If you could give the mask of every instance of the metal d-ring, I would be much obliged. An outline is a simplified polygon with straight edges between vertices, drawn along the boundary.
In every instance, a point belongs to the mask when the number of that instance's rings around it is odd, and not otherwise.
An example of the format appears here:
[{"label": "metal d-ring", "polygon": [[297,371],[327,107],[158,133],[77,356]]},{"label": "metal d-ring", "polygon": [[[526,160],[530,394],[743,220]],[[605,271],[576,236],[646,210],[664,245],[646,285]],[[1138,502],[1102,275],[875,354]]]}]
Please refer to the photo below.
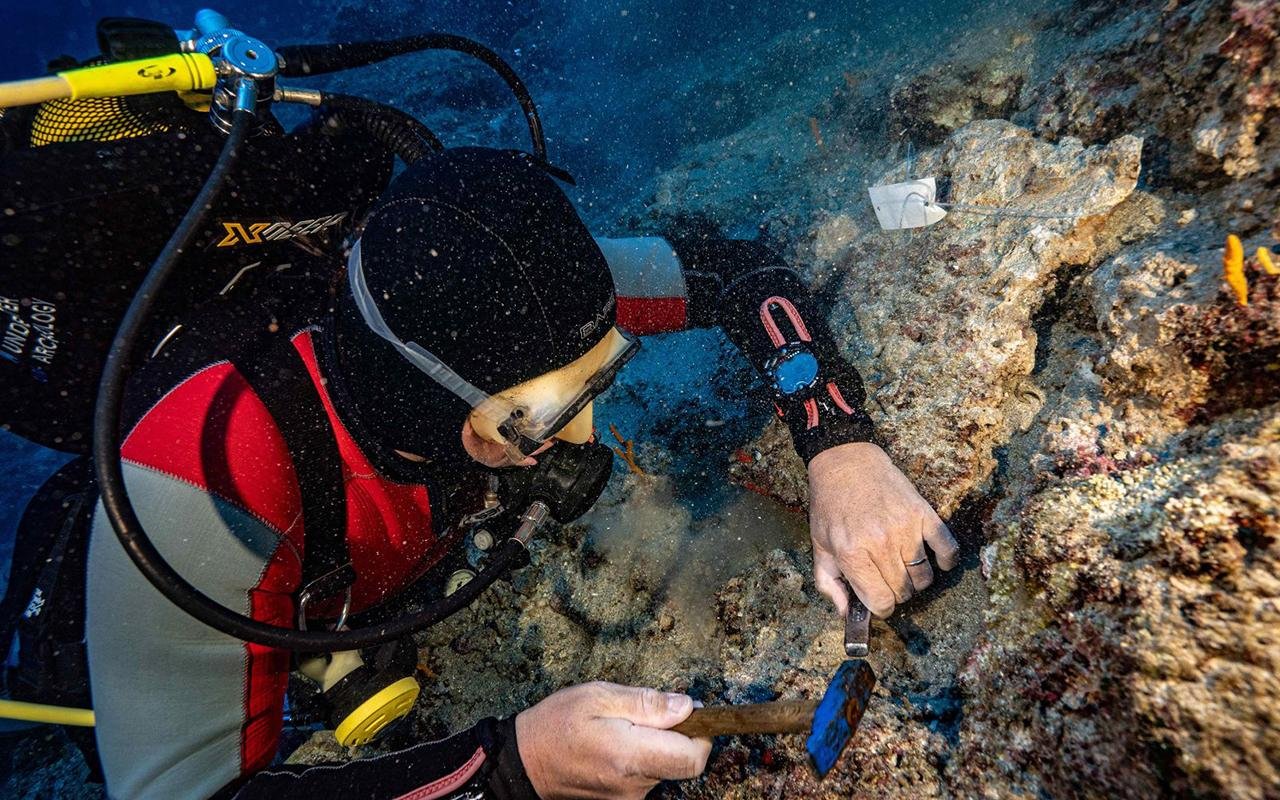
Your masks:
[{"label": "metal d-ring", "polygon": [[[350,585],[345,588],[344,603],[338,619],[332,630],[341,630],[345,624],[349,616],[352,604],[352,589]],[[299,595],[299,604],[297,618],[298,630],[307,631],[306,616],[307,606],[312,598],[310,593],[305,590]]]}]

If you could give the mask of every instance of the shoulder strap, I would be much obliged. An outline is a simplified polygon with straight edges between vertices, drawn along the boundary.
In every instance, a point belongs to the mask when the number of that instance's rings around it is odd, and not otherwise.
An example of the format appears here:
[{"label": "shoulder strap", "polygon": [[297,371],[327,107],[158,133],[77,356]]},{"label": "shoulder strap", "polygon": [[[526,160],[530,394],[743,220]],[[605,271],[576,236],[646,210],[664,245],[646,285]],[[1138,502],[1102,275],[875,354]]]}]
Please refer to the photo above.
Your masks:
[{"label": "shoulder strap", "polygon": [[265,405],[282,433],[294,464],[299,483],[306,535],[302,568],[302,588],[316,598],[326,597],[351,585],[355,578],[346,542],[346,498],[341,459],[334,430],[305,364],[287,336],[275,335],[267,346],[257,351],[252,358],[237,356],[230,359]]},{"label": "shoulder strap", "polygon": [[47,598],[58,576],[71,539],[87,531],[87,524],[92,513],[92,504],[88,502],[92,483],[91,460],[82,456],[67,462],[40,487],[25,508],[14,535],[14,546],[8,583],[0,604],[0,651],[7,655],[14,635],[25,612],[39,607],[41,603],[32,604],[36,591],[41,590],[42,598]]}]

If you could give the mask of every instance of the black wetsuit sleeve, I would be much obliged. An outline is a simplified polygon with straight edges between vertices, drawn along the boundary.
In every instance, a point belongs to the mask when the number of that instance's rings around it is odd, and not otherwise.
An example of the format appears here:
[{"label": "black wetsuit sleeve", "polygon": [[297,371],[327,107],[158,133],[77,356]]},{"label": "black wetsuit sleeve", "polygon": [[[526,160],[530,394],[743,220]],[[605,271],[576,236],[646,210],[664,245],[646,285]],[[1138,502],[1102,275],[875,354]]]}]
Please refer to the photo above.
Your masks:
[{"label": "black wetsuit sleeve", "polygon": [[341,763],[313,765],[284,765],[263,770],[218,795],[239,800],[283,800],[343,797],[389,800],[405,796],[431,800],[539,800],[525,772],[518,753],[514,718],[502,719],[486,718],[472,727],[443,740],[423,743],[384,755]]},{"label": "black wetsuit sleeve", "polygon": [[844,443],[875,441],[873,423],[863,407],[865,392],[860,374],[840,353],[825,322],[815,311],[813,301],[803,280],[778,255],[760,242],[702,236],[670,239],[683,268],[687,292],[687,324],[692,327],[720,326],[771,387],[769,363],[780,354],[779,337],[787,345],[800,343],[818,359],[819,378],[812,390],[789,397],[774,393],[775,410],[790,430],[797,451],[807,464],[819,452]]}]

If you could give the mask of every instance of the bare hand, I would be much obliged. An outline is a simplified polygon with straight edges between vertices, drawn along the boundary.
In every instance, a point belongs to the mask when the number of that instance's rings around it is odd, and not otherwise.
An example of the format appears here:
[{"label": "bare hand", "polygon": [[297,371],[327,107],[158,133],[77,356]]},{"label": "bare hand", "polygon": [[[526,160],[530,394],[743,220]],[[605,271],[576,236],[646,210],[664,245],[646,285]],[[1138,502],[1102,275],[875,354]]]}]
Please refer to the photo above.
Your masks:
[{"label": "bare hand", "polygon": [[869,610],[878,617],[888,617],[896,606],[931,585],[934,575],[927,558],[926,543],[933,552],[940,568],[949,571],[957,562],[958,546],[947,526],[879,447],[870,443],[850,443],[820,452],[809,464],[810,496],[810,527],[813,544],[815,581],[819,590],[832,601],[843,616],[848,610],[848,598],[839,578],[843,575]]},{"label": "bare hand", "polygon": [[533,786],[542,800],[565,798],[621,798],[625,800],[641,800],[661,780],[694,778],[704,770],[711,748],[710,739],[694,739],[666,730],[687,718],[694,707],[689,696],[595,681],[558,691],[516,716],[516,736],[520,756]]}]

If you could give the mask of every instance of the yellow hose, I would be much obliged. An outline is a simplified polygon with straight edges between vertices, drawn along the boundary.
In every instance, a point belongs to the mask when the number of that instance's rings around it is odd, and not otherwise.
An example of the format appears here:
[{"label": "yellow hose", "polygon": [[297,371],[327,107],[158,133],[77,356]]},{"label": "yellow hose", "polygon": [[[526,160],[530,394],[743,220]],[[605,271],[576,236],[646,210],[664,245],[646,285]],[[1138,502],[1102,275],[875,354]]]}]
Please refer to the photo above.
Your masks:
[{"label": "yellow hose", "polygon": [[0,107],[32,104],[67,98],[74,99],[145,94],[172,91],[187,92],[213,89],[217,77],[211,58],[202,54],[177,53],[150,59],[142,59],[65,71],[53,76],[28,80],[0,83]]},{"label": "yellow hose", "polygon": [[24,721],[84,727],[91,727],[95,725],[94,713],[92,709],[85,709],[55,706],[0,699],[0,718],[4,718]]},{"label": "yellow hose", "polygon": [[70,84],[60,76],[55,75],[46,77],[0,83],[0,107],[6,107],[35,104],[51,100],[71,98],[72,90]]}]

